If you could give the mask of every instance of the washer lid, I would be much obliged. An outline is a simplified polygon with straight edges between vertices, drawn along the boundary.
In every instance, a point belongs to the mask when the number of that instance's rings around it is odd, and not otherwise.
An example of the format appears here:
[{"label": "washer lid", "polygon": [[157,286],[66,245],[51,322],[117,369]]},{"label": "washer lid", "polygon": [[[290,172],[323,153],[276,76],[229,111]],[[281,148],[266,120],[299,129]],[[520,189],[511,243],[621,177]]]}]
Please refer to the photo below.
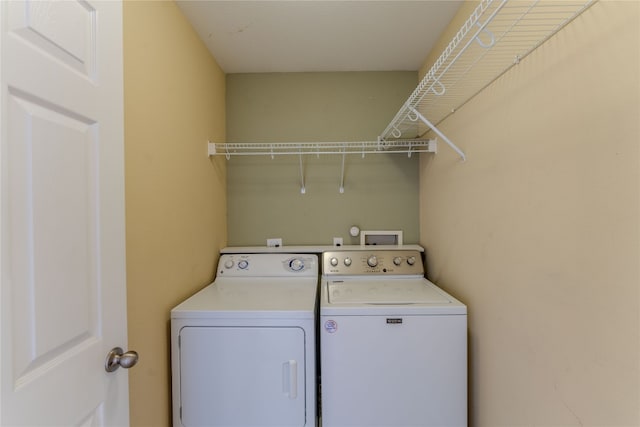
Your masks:
[{"label": "washer lid", "polygon": [[350,280],[332,280],[327,282],[328,298],[328,304],[360,304],[383,305],[423,305],[427,304],[442,305],[452,304],[457,301],[425,279],[373,280],[369,279],[359,280],[348,279]]}]

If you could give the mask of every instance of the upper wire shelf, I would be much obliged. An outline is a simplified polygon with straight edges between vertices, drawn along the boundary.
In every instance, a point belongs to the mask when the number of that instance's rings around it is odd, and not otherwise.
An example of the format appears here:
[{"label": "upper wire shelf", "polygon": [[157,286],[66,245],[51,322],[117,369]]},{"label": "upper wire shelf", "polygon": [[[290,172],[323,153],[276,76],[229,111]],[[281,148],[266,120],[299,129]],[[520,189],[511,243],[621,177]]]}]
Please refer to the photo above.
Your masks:
[{"label": "upper wire shelf", "polygon": [[306,194],[305,171],[305,165],[303,161],[303,155],[315,155],[336,154],[342,156],[339,191],[344,194],[345,172],[345,157],[349,154],[358,154],[364,158],[366,154],[407,154],[410,158],[412,153],[437,152],[437,140],[410,139],[411,140],[340,142],[288,142],[266,143],[218,143],[208,142],[208,156],[225,156],[228,160],[233,156],[262,155],[274,157],[278,155],[299,155],[299,168],[300,190],[301,194]]},{"label": "upper wire shelf", "polygon": [[491,83],[570,22],[597,0],[562,1],[564,0],[482,0],[380,136],[385,141],[420,137],[430,128],[464,158],[464,154],[437,129],[437,125]]},{"label": "upper wire shelf", "polygon": [[429,152],[436,152],[437,145],[435,140],[411,139],[412,140],[376,141],[339,142],[286,142],[264,143],[208,143],[208,152],[209,156],[215,155],[224,156],[229,160],[231,156],[262,155],[274,157],[278,155],[313,155],[336,154],[342,155],[351,154],[358,154],[364,156],[368,154],[406,154],[410,157],[412,153]]}]

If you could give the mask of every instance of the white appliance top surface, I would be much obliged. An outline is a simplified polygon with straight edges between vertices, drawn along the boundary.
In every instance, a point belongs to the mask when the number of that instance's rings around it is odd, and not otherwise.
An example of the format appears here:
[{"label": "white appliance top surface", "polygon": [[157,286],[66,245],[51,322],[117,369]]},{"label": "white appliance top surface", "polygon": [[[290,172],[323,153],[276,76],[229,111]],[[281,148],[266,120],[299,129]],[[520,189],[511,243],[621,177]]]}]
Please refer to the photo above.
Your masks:
[{"label": "white appliance top surface", "polygon": [[219,260],[216,280],[212,283],[174,308],[171,313],[172,318],[313,318],[315,312],[318,280],[318,259],[316,255],[304,254],[278,253],[276,254],[236,254],[222,255]]},{"label": "white appliance top surface", "polygon": [[346,315],[366,315],[407,314],[466,314],[466,306],[425,278],[391,278],[387,277],[373,278],[328,278],[324,277],[322,283],[321,314]]},{"label": "white appliance top surface", "polygon": [[308,278],[220,278],[174,308],[171,313],[172,318],[267,318],[313,318],[316,305],[317,285],[317,277]]},{"label": "white appliance top surface", "polygon": [[[226,247],[221,250],[221,254],[228,254],[241,253],[245,254],[252,253],[280,253],[285,252],[292,253],[321,253],[327,251],[333,251],[337,250],[348,251],[356,251],[374,248],[372,246],[362,245],[345,245],[341,246],[329,245],[298,245],[294,246],[269,247],[265,246],[248,246]],[[416,250],[420,252],[424,252],[424,248],[418,245],[409,244],[400,246],[392,245],[377,245],[374,249],[379,249],[396,251],[407,250]]]}]

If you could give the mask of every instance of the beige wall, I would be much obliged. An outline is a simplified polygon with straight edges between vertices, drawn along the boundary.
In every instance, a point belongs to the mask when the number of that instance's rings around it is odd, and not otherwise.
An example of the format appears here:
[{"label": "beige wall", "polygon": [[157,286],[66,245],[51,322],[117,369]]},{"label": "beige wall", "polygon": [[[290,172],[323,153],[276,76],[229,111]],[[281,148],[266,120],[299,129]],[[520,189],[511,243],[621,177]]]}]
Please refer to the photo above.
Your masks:
[{"label": "beige wall", "polygon": [[124,6],[125,159],[126,163],[126,213],[129,347],[140,352],[140,362],[130,373],[131,426],[147,426],[160,427],[170,425],[169,317],[171,308],[211,280],[219,249],[226,245],[226,226],[225,165],[223,159],[210,160],[206,155],[206,139],[225,140],[225,76],[195,34],[173,2],[139,1],[125,1]]},{"label": "beige wall", "polygon": [[[268,237],[282,237],[285,245],[300,244],[332,244],[332,237],[342,237],[345,244],[358,243],[347,233],[353,224],[364,230],[400,229],[404,231],[405,241],[416,244],[418,237],[418,156],[394,155],[349,155],[345,162],[344,194],[339,193],[341,174],[341,156],[325,155],[318,158],[309,155],[304,158],[306,194],[300,194],[301,181],[298,156],[266,157],[232,157],[228,163],[229,245],[265,245]],[[374,141],[417,84],[417,72],[350,72],[346,73],[296,73],[234,74],[227,76],[227,134],[229,142],[307,142]]]},{"label": "beige wall", "polygon": [[420,240],[427,250],[429,277],[468,304],[470,343],[470,417],[472,426],[640,426],[640,294],[639,206],[640,84],[640,2],[600,1],[443,123],[440,129],[468,154],[463,164],[452,151],[442,147],[437,157],[423,155],[420,167]]}]

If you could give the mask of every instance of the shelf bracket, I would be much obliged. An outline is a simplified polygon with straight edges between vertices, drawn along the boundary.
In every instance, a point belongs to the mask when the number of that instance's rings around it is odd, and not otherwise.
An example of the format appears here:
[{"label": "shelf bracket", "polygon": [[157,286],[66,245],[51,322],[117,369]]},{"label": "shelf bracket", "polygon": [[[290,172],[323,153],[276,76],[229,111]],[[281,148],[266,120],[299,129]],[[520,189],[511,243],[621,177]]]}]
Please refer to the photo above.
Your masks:
[{"label": "shelf bracket", "polygon": [[300,152],[299,155],[300,178],[301,182],[301,186],[300,193],[302,194],[306,194],[305,180],[304,175],[304,168],[303,163],[302,152]]},{"label": "shelf bracket", "polygon": [[208,156],[213,156],[217,154],[216,145],[216,144],[210,141],[207,141],[207,147],[208,151],[207,152]]},{"label": "shelf bracket", "polygon": [[[495,36],[493,32],[489,30],[484,26],[483,26],[478,22],[477,21],[476,25],[481,28],[477,35],[474,38],[478,44],[482,47],[486,49],[492,48],[495,44]],[[486,43],[480,39],[480,32],[482,32],[488,35],[490,40]]]},{"label": "shelf bracket", "polygon": [[339,189],[339,193],[342,194],[344,193],[344,180],[345,162],[346,152],[343,152],[342,156],[341,175],[340,185]]},{"label": "shelf bracket", "polygon": [[[462,159],[464,162],[466,159],[465,153],[448,139],[440,130],[421,114],[418,110],[413,107],[409,106],[410,111],[415,114],[415,118],[421,120],[425,124],[435,133],[447,143]],[[413,116],[409,118],[413,120]]]}]

